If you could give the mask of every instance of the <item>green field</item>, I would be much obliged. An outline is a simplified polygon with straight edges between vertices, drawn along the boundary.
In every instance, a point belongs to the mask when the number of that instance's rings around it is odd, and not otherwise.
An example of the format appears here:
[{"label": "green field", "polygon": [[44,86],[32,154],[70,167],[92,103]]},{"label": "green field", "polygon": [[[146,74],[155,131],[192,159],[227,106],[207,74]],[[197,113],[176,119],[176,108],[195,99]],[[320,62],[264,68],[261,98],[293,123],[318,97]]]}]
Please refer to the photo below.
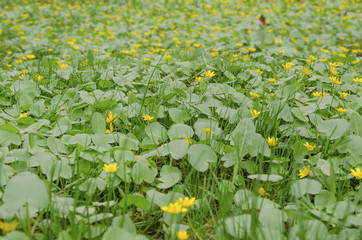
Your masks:
[{"label": "green field", "polygon": [[289,239],[341,240],[361,239],[362,231],[362,4],[360,0],[323,0],[317,1],[190,0],[100,1],[96,0],[60,1],[3,0],[0,6],[0,240],[65,240],[100,239],[104,240],[185,239],[229,239],[272,240]]}]

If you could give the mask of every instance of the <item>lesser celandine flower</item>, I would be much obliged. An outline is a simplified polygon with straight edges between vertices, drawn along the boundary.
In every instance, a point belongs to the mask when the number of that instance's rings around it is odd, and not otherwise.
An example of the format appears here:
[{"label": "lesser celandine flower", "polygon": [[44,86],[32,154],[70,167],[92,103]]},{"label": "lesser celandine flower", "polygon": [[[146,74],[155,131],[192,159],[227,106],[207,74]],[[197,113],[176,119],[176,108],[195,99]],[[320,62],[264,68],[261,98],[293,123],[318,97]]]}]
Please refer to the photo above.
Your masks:
[{"label": "lesser celandine flower", "polygon": [[322,92],[324,93],[320,92],[314,92],[311,94],[315,97],[319,97],[319,98],[323,97],[327,95],[327,92]]},{"label": "lesser celandine flower", "polygon": [[257,72],[259,75],[262,75],[263,71],[259,70],[261,69],[257,69],[253,71]]},{"label": "lesser celandine flower", "polygon": [[155,118],[150,116],[151,115],[145,114],[147,115],[142,115],[143,120],[145,121],[149,121]]},{"label": "lesser celandine flower", "polygon": [[256,110],[250,109],[251,116],[254,117],[258,116],[261,112]]},{"label": "lesser celandine flower", "polygon": [[178,214],[182,212],[187,212],[187,208],[182,207],[182,205],[177,202],[173,203],[169,203],[169,205],[167,206],[161,207],[161,210],[170,213],[168,214],[172,214],[174,215]]},{"label": "lesser celandine flower", "polygon": [[308,68],[302,67],[301,69],[306,75],[310,75],[314,72],[312,70]]},{"label": "lesser celandine flower", "polygon": [[171,55],[165,55],[162,57],[166,60],[168,60],[172,59],[172,56]]},{"label": "lesser celandine flower", "polygon": [[277,81],[275,78],[271,78],[270,80],[269,78],[269,82],[274,83],[278,82]]},{"label": "lesser celandine flower", "polygon": [[269,146],[275,146],[277,144],[278,140],[278,138],[272,137],[268,137],[266,140]]},{"label": "lesser celandine flower", "polygon": [[108,114],[108,117],[106,118],[106,122],[109,123],[115,122],[118,118],[116,118],[116,114],[113,115],[112,111],[111,110]]},{"label": "lesser celandine flower", "polygon": [[333,76],[334,77],[329,77],[331,82],[332,83],[338,85],[340,85],[344,82],[339,81],[339,79],[337,77]]},{"label": "lesser celandine flower", "polygon": [[355,59],[357,60],[352,61],[352,64],[356,64],[360,62],[360,59]]},{"label": "lesser celandine flower", "polygon": [[305,167],[301,170],[299,170],[299,172],[298,176],[301,178],[303,178],[307,176],[310,172],[310,167]]},{"label": "lesser celandine flower", "polygon": [[303,145],[308,149],[306,150],[313,151],[316,146],[317,145],[312,145],[307,142],[304,144]]},{"label": "lesser celandine flower", "polygon": [[269,196],[268,192],[267,194],[264,188],[262,187],[261,186],[258,190],[258,194],[261,196],[265,196],[263,195],[268,196]]},{"label": "lesser celandine flower", "polygon": [[199,81],[199,83],[204,80],[204,78],[200,76],[196,76],[195,78],[198,83]]},{"label": "lesser celandine flower", "polygon": [[348,96],[349,94],[345,92],[338,92],[340,97],[344,98]]},{"label": "lesser celandine flower", "polygon": [[176,232],[178,240],[187,240],[189,237],[189,235],[187,231],[184,231],[180,230]]},{"label": "lesser celandine flower", "polygon": [[211,78],[216,75],[216,73],[210,70],[206,71],[204,73],[206,77]]},{"label": "lesser celandine flower", "polygon": [[30,59],[34,59],[35,57],[35,55],[30,54],[26,56],[28,57],[26,58]]},{"label": "lesser celandine flower", "polygon": [[362,78],[354,78],[353,81],[357,83],[362,83]]},{"label": "lesser celandine flower", "polygon": [[202,129],[206,134],[210,134],[214,133],[214,131],[208,128],[202,128]]},{"label": "lesser celandine flower", "polygon": [[332,74],[337,76],[339,73],[335,68],[336,67],[330,67],[330,71]]},{"label": "lesser celandine flower", "polygon": [[69,66],[65,64],[64,64],[60,64],[59,67],[63,70],[64,70]]},{"label": "lesser celandine flower", "polygon": [[26,113],[20,114],[20,118],[23,118],[28,116],[28,112],[24,112]]},{"label": "lesser celandine flower", "polygon": [[40,82],[43,78],[43,76],[39,75],[35,78]]},{"label": "lesser celandine flower", "polygon": [[348,110],[341,107],[339,108],[335,108],[339,113],[343,113],[347,111]]},{"label": "lesser celandine flower", "polygon": [[196,201],[195,197],[192,197],[191,199],[188,197],[183,198],[185,199],[179,198],[180,199],[176,200],[176,203],[180,204],[181,206],[182,204],[182,207],[188,208],[192,206],[196,203]]},{"label": "lesser celandine flower", "polygon": [[104,132],[107,134],[109,134],[113,132],[113,124],[114,123],[110,122],[110,129],[108,129]]},{"label": "lesser celandine flower", "polygon": [[362,179],[362,171],[358,168],[354,169],[356,170],[351,169],[351,174],[358,179]]},{"label": "lesser celandine flower", "polygon": [[183,141],[187,142],[189,144],[193,143],[192,142],[190,138],[184,138]]},{"label": "lesser celandine flower", "polygon": [[117,164],[118,163],[113,163],[115,164],[104,164],[104,165],[103,169],[108,173],[112,173],[117,171],[119,167]]},{"label": "lesser celandine flower", "polygon": [[257,98],[261,96],[260,95],[256,93],[250,92],[249,93],[253,98]]},{"label": "lesser celandine flower", "polygon": [[290,70],[294,65],[294,63],[292,62],[285,62],[287,63],[283,64],[282,65],[285,71],[286,70]]},{"label": "lesser celandine flower", "polygon": [[15,230],[19,223],[16,221],[11,222],[13,223],[4,222],[0,221],[0,229],[1,229],[5,232],[11,232]]}]

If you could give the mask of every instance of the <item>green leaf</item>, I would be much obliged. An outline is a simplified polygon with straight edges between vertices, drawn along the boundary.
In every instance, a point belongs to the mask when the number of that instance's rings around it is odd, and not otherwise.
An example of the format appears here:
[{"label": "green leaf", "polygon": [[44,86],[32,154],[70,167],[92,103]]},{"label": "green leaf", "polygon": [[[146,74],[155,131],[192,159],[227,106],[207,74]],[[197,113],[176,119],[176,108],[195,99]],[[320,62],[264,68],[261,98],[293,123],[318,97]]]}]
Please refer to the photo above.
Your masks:
[{"label": "green leaf", "polygon": [[4,206],[10,210],[16,210],[20,208],[27,203],[32,206],[38,208],[45,208],[49,203],[48,187],[46,185],[38,176],[32,173],[24,172],[17,175],[10,179],[5,189],[3,197]]},{"label": "green leaf", "polygon": [[361,138],[362,136],[362,118],[357,112],[353,112],[350,116],[350,121],[352,129],[355,134],[360,136]]},{"label": "green leaf", "polygon": [[337,201],[334,195],[330,192],[326,190],[322,190],[315,198],[315,206],[320,210],[322,210],[326,208],[334,208],[334,207],[337,202]]},{"label": "green leaf", "polygon": [[165,142],[167,139],[167,130],[161,124],[157,122],[153,122],[146,127],[145,131],[148,136],[155,142],[159,141],[161,142]]},{"label": "green leaf", "polygon": [[122,208],[125,206],[125,202],[127,207],[131,205],[135,205],[135,206],[144,210],[146,210],[149,208],[150,204],[150,203],[146,198],[141,195],[136,193],[137,194],[130,194],[123,198],[122,199],[119,204],[119,207]]},{"label": "green leaf", "polygon": [[188,152],[189,156],[189,161],[194,168],[198,171],[201,172],[205,172],[208,168],[208,163],[215,163],[217,160],[217,156],[211,147],[207,145],[203,144],[195,144],[190,147]]},{"label": "green leaf", "polygon": [[171,140],[175,139],[186,138],[192,138],[194,134],[194,133],[193,129],[189,126],[184,124],[175,124],[169,129],[168,134]]},{"label": "green leaf", "polygon": [[20,145],[22,142],[19,136],[15,133],[9,131],[1,130],[0,131],[0,145],[3,146],[7,147],[8,146],[11,144],[18,145]]},{"label": "green leaf", "polygon": [[161,177],[157,179],[162,182],[157,185],[158,188],[164,189],[169,188],[173,186],[178,182],[181,180],[181,172],[177,167],[173,167],[168,165],[164,165],[161,169],[160,176]]},{"label": "green leaf", "polygon": [[246,235],[250,232],[252,223],[252,218],[250,214],[245,214],[237,216],[226,218],[224,223],[226,228],[227,233],[234,237],[238,239],[242,239],[246,238]]},{"label": "green leaf", "polygon": [[248,178],[251,179],[256,179],[262,181],[267,181],[276,182],[281,180],[284,178],[280,175],[276,175],[270,174],[272,175],[262,174],[257,174],[255,175],[249,175]]},{"label": "green leaf", "polygon": [[191,118],[189,114],[185,111],[180,109],[175,108],[171,108],[168,110],[171,118],[174,122],[179,123],[183,123],[187,121]]},{"label": "green leaf", "polygon": [[157,150],[160,156],[165,156],[170,154],[172,158],[176,159],[180,159],[184,157],[187,153],[189,148],[189,144],[186,142],[182,140],[176,140],[169,143],[163,145],[158,148]]},{"label": "green leaf", "polygon": [[103,116],[99,113],[97,112],[93,114],[91,121],[93,133],[98,134],[96,133],[100,133],[105,134],[106,128],[106,121],[105,121]]},{"label": "green leaf", "polygon": [[321,192],[321,190],[322,184],[319,182],[314,180],[306,179],[300,179],[302,180],[298,180],[292,184],[291,189],[291,194],[297,198],[299,198],[302,196],[306,194],[317,194]]},{"label": "green leaf", "polygon": [[149,164],[147,160],[141,158],[139,161],[138,160],[134,166],[133,166],[131,174],[135,184],[139,184],[143,182],[144,181],[148,183],[154,182],[153,181],[157,174],[157,169],[156,169]]},{"label": "green leaf", "polygon": [[345,119],[332,119],[324,121],[322,123],[318,125],[317,130],[325,134],[323,135],[327,137],[329,138],[330,136],[332,141],[333,140],[337,139],[343,135],[344,133],[349,132],[350,128],[350,123]]}]

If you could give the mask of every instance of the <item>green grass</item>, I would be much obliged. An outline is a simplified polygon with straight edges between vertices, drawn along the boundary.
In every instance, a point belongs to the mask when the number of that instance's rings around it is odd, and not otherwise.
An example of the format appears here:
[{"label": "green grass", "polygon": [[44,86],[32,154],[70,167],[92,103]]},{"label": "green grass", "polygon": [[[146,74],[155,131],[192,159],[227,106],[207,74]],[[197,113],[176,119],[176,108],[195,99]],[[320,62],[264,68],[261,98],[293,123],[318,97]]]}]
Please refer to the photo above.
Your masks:
[{"label": "green grass", "polygon": [[[0,6],[0,210],[0,239],[119,239],[182,239],[179,230],[186,231],[190,239],[358,239],[362,233],[361,174],[353,174],[362,168],[362,153],[360,147],[362,141],[361,40],[360,1],[220,1],[72,1],[59,1],[50,3],[27,1],[1,1]],[[196,204],[187,207],[187,212],[172,214],[160,209],[187,197],[196,199]],[[104,164],[115,164],[116,172],[106,172]],[[277,138],[276,145],[268,144],[268,137]],[[343,84],[331,82],[333,75]],[[215,73],[211,78],[205,75],[209,70]],[[107,121],[110,111],[115,119]],[[294,63],[290,69],[285,67],[288,62]],[[259,114],[252,116],[250,110],[256,110]]]}]

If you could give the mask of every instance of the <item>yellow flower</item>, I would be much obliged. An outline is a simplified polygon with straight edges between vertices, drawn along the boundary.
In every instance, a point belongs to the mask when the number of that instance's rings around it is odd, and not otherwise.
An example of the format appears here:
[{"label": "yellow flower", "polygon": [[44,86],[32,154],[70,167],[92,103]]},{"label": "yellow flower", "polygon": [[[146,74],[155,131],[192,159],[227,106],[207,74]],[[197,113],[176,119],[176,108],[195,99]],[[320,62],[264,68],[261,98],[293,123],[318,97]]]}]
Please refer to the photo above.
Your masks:
[{"label": "yellow flower", "polygon": [[253,71],[257,72],[259,75],[262,75],[263,71],[259,70],[261,69],[257,69]]},{"label": "yellow flower", "polygon": [[335,108],[339,113],[343,113],[347,111],[348,110],[341,107],[339,108]]},{"label": "yellow flower", "polygon": [[357,60],[352,61],[352,64],[356,64],[360,62],[360,59],[355,59]]},{"label": "yellow flower", "polygon": [[168,214],[172,214],[174,215],[178,214],[182,212],[187,212],[187,208],[183,208],[182,205],[176,202],[175,203],[171,203],[167,206],[161,207],[161,210],[170,213]]},{"label": "yellow flower", "polygon": [[245,62],[249,59],[249,55],[245,55],[243,58],[244,63]]},{"label": "yellow flower", "polygon": [[189,144],[193,143],[192,142],[190,138],[184,138],[183,141],[187,142]]},{"label": "yellow flower", "polygon": [[269,79],[269,82],[274,83],[276,83],[277,82],[275,78],[271,78],[273,79]]},{"label": "yellow flower", "polygon": [[116,114],[113,115],[111,110],[108,114],[108,117],[106,118],[106,122],[109,123],[115,122],[118,118],[116,118]]},{"label": "yellow flower", "polygon": [[142,59],[146,62],[150,61],[150,59],[148,58],[144,58]]},{"label": "yellow flower", "polygon": [[108,129],[104,132],[107,134],[109,134],[113,132],[113,124],[111,121],[110,125],[110,129]]},{"label": "yellow flower", "polygon": [[261,96],[260,95],[256,93],[250,92],[249,93],[253,98],[257,98]]},{"label": "yellow flower", "polygon": [[308,149],[306,150],[313,151],[316,146],[317,145],[312,145],[307,142],[304,144],[303,145]]},{"label": "yellow flower", "polygon": [[117,171],[119,167],[118,165],[117,167],[117,163],[113,163],[115,164],[104,164],[104,165],[103,169],[108,173],[112,173]]},{"label": "yellow flower", "polygon": [[112,52],[108,52],[104,54],[107,56],[111,56],[112,54]]},{"label": "yellow flower", "polygon": [[329,77],[331,82],[337,85],[340,85],[344,82],[339,81],[339,79],[334,76],[333,77]]},{"label": "yellow flower", "polygon": [[166,60],[168,60],[172,59],[172,56],[171,55],[165,55],[162,57]]},{"label": "yellow flower", "polygon": [[301,70],[305,73],[305,74],[310,75],[313,73],[311,69],[303,67],[302,68]]},{"label": "yellow flower", "polygon": [[281,54],[286,53],[284,52],[286,51],[282,50],[277,51]]},{"label": "yellow flower", "polygon": [[326,63],[327,61],[327,59],[326,58],[322,58],[318,60],[322,61],[320,62]]},{"label": "yellow flower", "polygon": [[265,196],[263,195],[268,196],[270,195],[264,191],[266,190],[262,187],[261,186],[258,190],[258,194],[261,196]]},{"label": "yellow flower", "polygon": [[193,197],[190,199],[189,197],[185,197],[185,199],[179,198],[178,201],[177,199],[175,203],[182,205],[182,207],[188,208],[192,206],[196,203],[196,201],[195,197]]},{"label": "yellow flower", "polygon": [[186,240],[190,237],[189,236],[187,231],[178,230],[176,234],[177,234],[177,238],[180,240]]},{"label": "yellow flower", "polygon": [[260,113],[260,111],[250,109],[251,115],[253,117],[255,117],[259,115]]},{"label": "yellow flower", "polygon": [[335,62],[330,62],[328,63],[330,67],[336,67],[337,65],[337,63]]},{"label": "yellow flower", "polygon": [[310,172],[310,167],[304,167],[303,170],[299,170],[299,174],[298,174],[300,178],[303,178],[307,176]]},{"label": "yellow flower", "polygon": [[206,77],[211,78],[216,75],[216,73],[210,70],[206,71],[204,73]]},{"label": "yellow flower", "polygon": [[324,93],[320,92],[314,92],[311,94],[315,97],[319,97],[319,98],[323,97],[327,95],[327,92],[322,92]]},{"label": "yellow flower", "polygon": [[149,116],[151,115],[145,114],[147,115],[142,115],[142,117],[144,121],[148,121],[154,119],[154,117]]},{"label": "yellow flower", "polygon": [[309,55],[310,62],[311,61],[315,61],[317,58],[311,55]]},{"label": "yellow flower", "polygon": [[278,44],[283,42],[281,41],[283,40],[278,39],[273,41],[275,42],[274,43]]},{"label": "yellow flower", "polygon": [[200,76],[196,76],[196,81],[200,83],[200,82],[204,80],[204,78]]},{"label": "yellow flower", "polygon": [[354,78],[353,81],[357,83],[362,83],[362,78]]},{"label": "yellow flower", "polygon": [[10,232],[15,230],[19,223],[16,221],[11,222],[13,223],[4,222],[0,221],[0,229],[1,229],[5,232]]},{"label": "yellow flower", "polygon": [[284,67],[284,70],[288,70],[292,68],[294,65],[294,63],[292,62],[287,62],[284,64],[281,65]]},{"label": "yellow flower", "polygon": [[63,70],[64,70],[69,66],[65,64],[64,64],[60,64],[59,67]]},{"label": "yellow flower", "polygon": [[330,71],[333,75],[337,75],[340,73],[334,68],[336,67],[330,67]]},{"label": "yellow flower", "polygon": [[362,179],[362,171],[358,168],[354,169],[356,170],[351,169],[351,174],[357,178],[358,179]]},{"label": "yellow flower", "polygon": [[277,144],[278,140],[278,138],[272,137],[268,137],[266,140],[269,146],[275,146]]},{"label": "yellow flower", "polygon": [[43,76],[39,75],[35,78],[39,81],[41,81],[43,78]]},{"label": "yellow flower", "polygon": [[28,57],[26,58],[30,59],[34,59],[35,57],[35,55],[30,54],[26,56]]},{"label": "yellow flower", "polygon": [[10,64],[5,65],[8,67],[12,67],[12,65]]},{"label": "yellow flower", "polygon": [[343,98],[347,97],[349,94],[345,92],[339,92],[339,96]]},{"label": "yellow flower", "polygon": [[202,129],[206,134],[210,134],[214,133],[214,131],[208,128],[202,128]]},{"label": "yellow flower", "polygon": [[26,113],[20,114],[20,118],[24,118],[28,116],[28,112],[24,112]]}]

